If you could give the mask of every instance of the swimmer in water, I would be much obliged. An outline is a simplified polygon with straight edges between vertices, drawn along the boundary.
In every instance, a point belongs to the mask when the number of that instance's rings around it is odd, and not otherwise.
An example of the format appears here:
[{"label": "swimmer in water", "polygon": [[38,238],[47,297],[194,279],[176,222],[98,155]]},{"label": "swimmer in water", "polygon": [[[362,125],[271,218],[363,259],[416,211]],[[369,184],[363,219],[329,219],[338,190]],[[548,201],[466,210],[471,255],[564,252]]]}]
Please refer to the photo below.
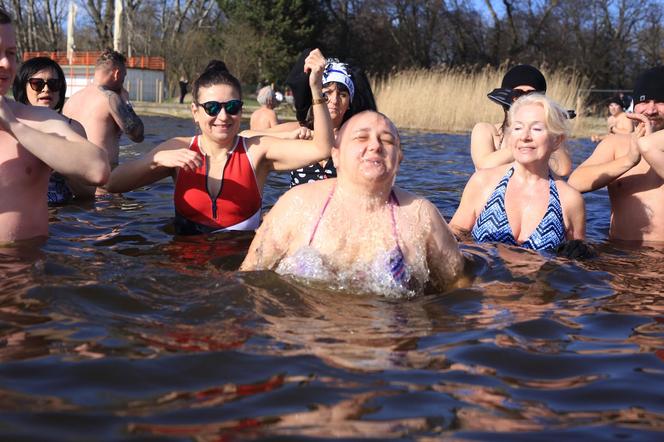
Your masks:
[{"label": "swimmer in water", "polygon": [[[502,105],[504,112],[504,118],[502,123],[496,124],[480,122],[475,125],[471,134],[471,157],[476,170],[508,164],[514,161],[512,150],[508,148],[506,140],[508,121],[508,112],[513,101],[524,95],[535,93],[545,94],[547,89],[545,77],[539,70],[530,65],[517,65],[510,69],[502,79],[501,88],[493,91],[489,94],[489,98]],[[566,176],[572,171],[572,163],[568,152],[563,148],[555,151],[550,158],[549,164],[553,173],[559,176]]]},{"label": "swimmer in water", "polygon": [[[139,159],[123,163],[113,171],[106,187],[109,192],[116,193],[126,192],[171,176],[174,180],[175,232],[182,235],[214,233],[225,231],[254,231],[260,223],[264,185],[271,171],[288,171],[329,156],[333,143],[333,136],[329,113],[324,106],[316,106],[316,130],[313,140],[286,140],[268,136],[244,137],[239,135],[243,106],[241,84],[227,69],[223,61],[213,60],[193,84],[191,112],[201,134],[194,136],[170,138]],[[309,86],[313,94],[321,94],[325,58],[317,48],[310,52],[302,69],[309,73]]]},{"label": "swimmer in water", "polygon": [[570,131],[567,112],[554,102],[542,94],[531,94],[518,99],[510,108],[509,119],[508,146],[514,159],[512,163],[478,171],[473,174],[465,187],[459,206],[450,223],[456,234],[461,236],[470,232],[475,242],[498,242],[536,250],[554,250],[566,240],[583,240],[585,236],[585,205],[580,193],[554,174],[549,165],[552,154],[563,146]]},{"label": "swimmer in water", "polygon": [[340,287],[361,289],[390,296],[408,296],[423,291],[427,285],[440,291],[450,288],[461,279],[464,260],[453,234],[435,206],[429,201],[398,188],[394,183],[403,156],[398,130],[387,117],[375,111],[365,111],[353,117],[340,129],[332,155],[338,174],[337,178],[318,181],[293,188],[282,196],[266,217],[251,245],[241,270],[275,270],[281,274],[334,283]]},{"label": "swimmer in water", "polygon": [[[61,113],[65,101],[66,91],[66,82],[64,73],[58,63],[47,57],[36,57],[26,61],[21,65],[13,84],[13,94],[16,101],[24,104],[49,108]],[[66,177],[56,172],[52,172],[49,181],[47,196],[49,205],[60,205],[70,202],[74,197],[78,200],[94,198],[96,187],[85,185],[74,178]],[[75,120],[68,118],[68,123],[74,131],[83,137],[86,137],[86,133],[82,125]]]}]

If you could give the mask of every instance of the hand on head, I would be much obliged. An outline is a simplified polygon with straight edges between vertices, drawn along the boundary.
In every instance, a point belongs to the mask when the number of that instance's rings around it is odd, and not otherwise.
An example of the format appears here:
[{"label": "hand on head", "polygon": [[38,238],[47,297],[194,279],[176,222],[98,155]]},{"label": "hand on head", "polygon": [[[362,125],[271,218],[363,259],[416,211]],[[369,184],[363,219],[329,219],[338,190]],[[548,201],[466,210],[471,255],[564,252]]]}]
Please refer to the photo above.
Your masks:
[{"label": "hand on head", "polygon": [[306,58],[304,64],[304,71],[310,74],[309,77],[309,83],[311,87],[318,86],[322,86],[322,79],[326,63],[326,60],[322,53],[319,49],[313,49]]}]

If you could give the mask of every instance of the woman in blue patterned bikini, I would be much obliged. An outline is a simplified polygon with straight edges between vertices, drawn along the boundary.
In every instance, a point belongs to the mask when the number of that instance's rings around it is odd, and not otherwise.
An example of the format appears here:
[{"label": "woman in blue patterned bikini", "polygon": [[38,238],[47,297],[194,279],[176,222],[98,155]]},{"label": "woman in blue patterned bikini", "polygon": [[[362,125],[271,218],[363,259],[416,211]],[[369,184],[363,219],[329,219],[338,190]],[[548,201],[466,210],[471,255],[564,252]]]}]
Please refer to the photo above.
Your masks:
[{"label": "woman in blue patterned bikini", "polygon": [[458,208],[450,223],[452,229],[459,237],[470,232],[475,242],[499,242],[536,250],[556,249],[564,240],[585,239],[585,207],[580,193],[552,173],[548,163],[553,152],[562,147],[569,133],[569,125],[566,111],[550,99],[540,94],[532,94],[519,99],[510,107],[508,143],[515,159],[514,163],[476,171],[466,185]]},{"label": "woman in blue patterned bikini", "polygon": [[252,243],[240,270],[274,270],[278,273],[326,283],[345,290],[372,292],[394,297],[415,295],[430,286],[441,291],[455,284],[462,275],[464,261],[453,234],[432,202],[393,186],[403,156],[398,132],[392,122],[381,113],[366,111],[352,117],[340,130],[331,154],[338,171],[337,178],[316,181],[307,185],[294,187],[283,195],[265,218]]}]

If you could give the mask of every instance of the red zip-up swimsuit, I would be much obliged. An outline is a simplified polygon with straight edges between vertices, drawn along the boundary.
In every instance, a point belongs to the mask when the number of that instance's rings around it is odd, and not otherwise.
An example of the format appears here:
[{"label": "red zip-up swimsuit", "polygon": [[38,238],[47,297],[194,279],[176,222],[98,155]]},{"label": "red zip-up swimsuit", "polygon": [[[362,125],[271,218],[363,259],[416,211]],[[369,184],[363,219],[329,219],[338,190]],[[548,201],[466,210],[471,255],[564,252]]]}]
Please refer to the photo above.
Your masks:
[{"label": "red zip-up swimsuit", "polygon": [[210,165],[207,156],[202,153],[199,146],[198,136],[194,136],[189,148],[203,157],[203,164],[193,172],[178,168],[174,194],[175,216],[175,228],[177,234],[194,234],[236,230],[244,231],[257,229],[260,221],[262,198],[256,179],[254,167],[247,152],[243,137],[237,137],[237,142],[229,153],[222,175],[222,183],[217,195],[211,195],[207,186]]}]

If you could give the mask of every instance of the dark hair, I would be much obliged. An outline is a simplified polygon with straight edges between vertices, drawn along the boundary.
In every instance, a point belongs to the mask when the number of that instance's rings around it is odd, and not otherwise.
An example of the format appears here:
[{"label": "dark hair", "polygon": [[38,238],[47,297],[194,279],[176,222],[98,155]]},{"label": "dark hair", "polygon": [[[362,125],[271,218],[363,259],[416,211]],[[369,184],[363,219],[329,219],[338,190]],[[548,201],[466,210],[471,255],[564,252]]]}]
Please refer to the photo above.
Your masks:
[{"label": "dark hair", "polygon": [[377,111],[377,107],[370,83],[364,72],[358,67],[353,65],[349,65],[349,69],[355,89],[354,97],[350,105],[343,118],[342,124],[346,122],[351,117],[361,112],[368,110]]},{"label": "dark hair", "polygon": [[126,67],[126,59],[124,55],[110,48],[105,48],[100,55],[96,61],[96,68],[102,68],[109,69],[118,68],[118,69]]},{"label": "dark hair", "polygon": [[238,94],[240,99],[242,99],[242,89],[239,80],[232,75],[228,70],[224,62],[219,60],[211,60],[197,79],[193,82],[192,91],[192,95],[194,103],[198,103],[198,96],[200,88],[208,87],[220,84],[230,85]]},{"label": "dark hair", "polygon": [[58,92],[59,96],[57,103],[54,109],[60,113],[65,102],[66,86],[66,82],[63,70],[58,63],[47,57],[37,57],[26,61],[21,66],[13,82],[13,93],[15,101],[30,105],[26,92],[26,87],[28,87],[28,80],[35,74],[46,69],[54,71],[58,75],[58,79],[60,83],[60,88]]},{"label": "dark hair", "polygon": [[12,19],[11,17],[4,9],[0,8],[0,24],[10,24],[12,23]]}]

